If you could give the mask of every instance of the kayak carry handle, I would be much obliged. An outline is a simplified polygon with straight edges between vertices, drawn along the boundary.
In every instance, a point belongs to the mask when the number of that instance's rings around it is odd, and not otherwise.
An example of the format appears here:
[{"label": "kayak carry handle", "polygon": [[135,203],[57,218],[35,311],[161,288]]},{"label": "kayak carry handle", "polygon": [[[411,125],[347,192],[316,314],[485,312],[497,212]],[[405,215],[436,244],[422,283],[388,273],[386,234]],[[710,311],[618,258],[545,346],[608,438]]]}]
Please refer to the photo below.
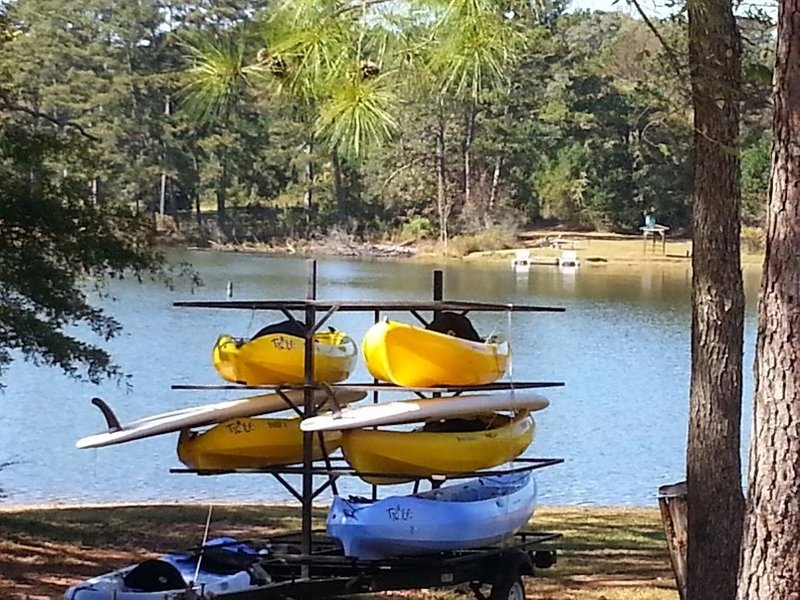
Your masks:
[{"label": "kayak carry handle", "polygon": [[103,415],[106,421],[109,433],[113,433],[122,429],[120,422],[112,410],[106,402],[98,397],[93,397],[90,402],[99,408]]}]

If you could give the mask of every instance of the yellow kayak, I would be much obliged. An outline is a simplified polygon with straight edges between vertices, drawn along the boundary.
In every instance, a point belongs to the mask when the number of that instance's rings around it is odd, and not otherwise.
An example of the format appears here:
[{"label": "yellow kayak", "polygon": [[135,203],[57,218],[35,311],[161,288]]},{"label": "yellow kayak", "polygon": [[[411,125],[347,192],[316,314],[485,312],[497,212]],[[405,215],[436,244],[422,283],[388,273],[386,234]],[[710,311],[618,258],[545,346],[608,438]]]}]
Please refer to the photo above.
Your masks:
[{"label": "yellow kayak", "polygon": [[[237,418],[219,424],[199,434],[185,429],[180,434],[177,449],[179,460],[190,468],[203,469],[267,468],[273,466],[300,463],[303,459],[303,434],[299,427],[300,417],[283,419],[279,418]],[[332,431],[324,434],[325,451],[328,455],[340,446],[341,432]],[[313,454],[314,461],[324,456],[318,435],[314,433]]]},{"label": "yellow kayak", "polygon": [[454,419],[427,424],[423,430],[411,431],[398,431],[367,429],[342,431],[341,446],[346,459],[365,481],[375,484],[388,484],[412,481],[414,477],[405,478],[370,476],[362,473],[375,473],[424,477],[436,474],[445,475],[471,472],[489,468],[508,462],[523,453],[533,440],[536,423],[527,411],[521,411],[514,418],[498,413],[471,419]]},{"label": "yellow kayak", "polygon": [[[227,381],[249,385],[279,385],[304,383],[305,337],[278,332],[258,335],[249,341],[240,340],[227,335],[221,335],[215,344],[212,355],[213,364],[220,375]],[[346,379],[353,370],[357,352],[357,344],[346,334],[339,331],[314,333],[315,352],[314,357],[314,383],[333,383]]]},{"label": "yellow kayak", "polygon": [[510,348],[507,341],[476,341],[441,332],[392,321],[381,321],[372,326],[365,334],[362,344],[362,351],[369,372],[377,379],[406,387],[426,387],[447,385],[468,386],[491,383],[501,377],[506,371],[510,355]]}]

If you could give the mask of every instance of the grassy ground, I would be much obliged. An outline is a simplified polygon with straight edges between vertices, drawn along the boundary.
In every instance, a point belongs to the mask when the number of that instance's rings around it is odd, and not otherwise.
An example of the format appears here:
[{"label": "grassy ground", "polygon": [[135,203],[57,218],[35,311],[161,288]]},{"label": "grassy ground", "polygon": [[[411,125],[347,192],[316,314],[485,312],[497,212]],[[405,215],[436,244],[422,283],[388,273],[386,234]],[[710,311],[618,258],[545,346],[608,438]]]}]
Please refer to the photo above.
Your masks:
[{"label": "grassy ground", "polygon": [[[62,597],[66,587],[90,576],[142,560],[155,552],[172,550],[196,544],[202,537],[207,511],[205,506],[147,506],[50,509],[0,511],[0,598],[7,600],[36,600]],[[557,543],[560,553],[557,565],[534,578],[527,578],[528,597],[538,600],[677,600],[657,510],[544,508],[537,512],[533,523],[536,529],[562,532],[565,538]],[[245,505],[215,507],[210,536],[231,535],[243,538],[259,538],[278,531],[297,529],[299,510],[295,507]],[[387,596],[421,598],[470,598],[457,591],[425,590]],[[321,520],[325,515],[320,510],[315,516]]]}]

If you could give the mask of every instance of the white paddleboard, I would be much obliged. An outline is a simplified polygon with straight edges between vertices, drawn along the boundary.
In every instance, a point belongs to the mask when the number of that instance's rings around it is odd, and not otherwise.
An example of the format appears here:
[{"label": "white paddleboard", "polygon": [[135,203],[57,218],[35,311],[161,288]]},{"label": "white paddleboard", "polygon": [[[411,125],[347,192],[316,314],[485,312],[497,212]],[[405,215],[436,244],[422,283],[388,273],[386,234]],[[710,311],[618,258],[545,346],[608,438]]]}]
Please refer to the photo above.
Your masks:
[{"label": "white paddleboard", "polygon": [[304,419],[300,425],[302,431],[312,431],[344,430],[374,426],[413,423],[459,416],[469,416],[490,413],[501,410],[517,410],[526,409],[532,411],[542,410],[550,404],[548,399],[529,390],[516,390],[486,394],[454,396],[426,399],[398,401],[344,409],[338,415],[331,413]]},{"label": "white paddleboard", "polygon": [[[213,424],[238,417],[248,417],[282,411],[291,408],[278,393],[269,393],[236,400],[204,405],[172,411],[144,418],[124,424],[118,424],[115,417],[104,403],[103,411],[108,421],[110,412],[109,430],[82,438],[76,442],[76,447],[80,449],[103,447],[174,432],[187,428]],[[334,393],[338,404],[342,406],[362,399],[367,396],[365,392],[338,391]],[[290,390],[283,392],[294,404],[303,405],[303,390]],[[330,399],[326,391],[316,389],[314,399],[316,407],[323,404]]]}]

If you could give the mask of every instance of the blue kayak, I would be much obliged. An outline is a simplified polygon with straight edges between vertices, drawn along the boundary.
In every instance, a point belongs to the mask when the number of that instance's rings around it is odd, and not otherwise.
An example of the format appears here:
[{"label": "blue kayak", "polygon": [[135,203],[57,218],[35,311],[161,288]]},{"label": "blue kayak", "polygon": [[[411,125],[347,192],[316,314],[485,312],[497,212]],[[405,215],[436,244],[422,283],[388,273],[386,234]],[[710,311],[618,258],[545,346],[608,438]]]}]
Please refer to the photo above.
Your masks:
[{"label": "blue kayak", "polygon": [[[169,554],[96,577],[70,587],[65,593],[64,600],[176,600],[186,598],[188,593],[194,592],[194,597],[249,590],[269,582],[269,576],[257,565],[261,555],[254,549],[231,538],[218,538],[208,542],[200,552]],[[200,568],[198,572],[197,565],[200,557]]]},{"label": "blue kayak", "polygon": [[328,535],[342,542],[345,555],[364,560],[376,560],[405,555],[416,555],[473,548],[497,543],[512,535],[528,522],[536,506],[536,486],[534,478],[528,472],[483,477],[463,483],[406,496],[393,496],[374,502],[367,499],[334,497],[327,519]]}]

